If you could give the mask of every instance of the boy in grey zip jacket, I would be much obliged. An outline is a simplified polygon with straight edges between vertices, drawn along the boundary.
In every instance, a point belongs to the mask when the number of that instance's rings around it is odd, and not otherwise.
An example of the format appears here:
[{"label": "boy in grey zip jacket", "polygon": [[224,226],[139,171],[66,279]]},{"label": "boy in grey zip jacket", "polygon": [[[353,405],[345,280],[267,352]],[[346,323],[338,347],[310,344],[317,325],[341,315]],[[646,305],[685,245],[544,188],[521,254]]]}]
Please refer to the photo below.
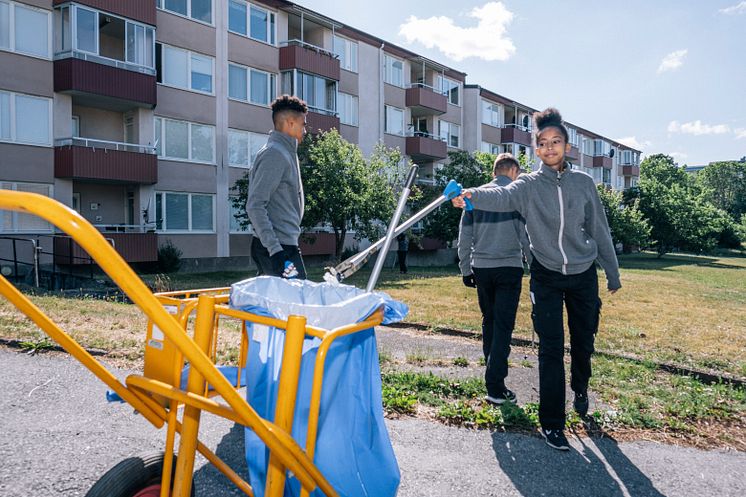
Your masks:
[{"label": "boy in grey zip jacket", "polygon": [[[485,401],[499,405],[507,401],[516,402],[516,395],[504,385],[508,373],[508,360],[513,330],[521,292],[523,273],[523,257],[530,259],[529,246],[523,219],[517,212],[491,212],[476,210],[462,212],[458,242],[458,254],[464,285],[476,288],[480,310],[482,315],[483,351],[485,359],[485,380],[487,391]],[[504,153],[497,156],[493,168],[494,180],[480,188],[489,188],[508,185],[518,177],[520,166],[512,154]]]},{"label": "boy in grey zip jacket", "polygon": [[305,134],[306,103],[296,98],[285,95],[272,102],[274,129],[270,134],[267,144],[259,151],[249,176],[249,186],[246,205],[246,211],[255,233],[252,240],[251,255],[259,269],[259,273],[283,277],[298,277],[305,279],[306,273],[298,246],[304,207],[304,195],[296,147]]},{"label": "boy in grey zip jacket", "polygon": [[[538,171],[523,176],[506,187],[469,189],[462,196],[471,199],[475,209],[503,212],[517,210],[525,219],[533,257],[530,285],[534,328],[539,336],[539,361],[540,395],[539,418],[543,435],[548,445],[559,450],[569,450],[569,445],[563,431],[565,423],[564,338],[563,305],[567,308],[571,348],[571,387],[575,394],[573,406],[582,417],[587,414],[589,403],[587,390],[591,371],[591,357],[598,328],[601,302],[598,296],[598,278],[594,263],[597,259],[606,273],[608,291],[614,294],[621,286],[618,265],[605,213],[592,178],[584,173],[572,170],[564,158],[570,147],[567,130],[558,111],[551,108],[534,115],[536,152],[542,163]],[[464,207],[463,198],[452,201],[456,207]]]}]

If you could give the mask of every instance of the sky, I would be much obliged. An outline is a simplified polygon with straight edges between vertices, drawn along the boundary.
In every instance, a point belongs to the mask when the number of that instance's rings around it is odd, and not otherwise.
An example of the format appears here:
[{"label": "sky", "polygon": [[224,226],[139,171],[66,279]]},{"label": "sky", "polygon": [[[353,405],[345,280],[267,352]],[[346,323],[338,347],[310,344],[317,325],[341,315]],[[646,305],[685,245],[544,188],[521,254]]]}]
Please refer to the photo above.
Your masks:
[{"label": "sky", "polygon": [[468,74],[466,80],[534,108],[557,107],[567,121],[641,150],[644,154],[669,153],[680,165],[701,165],[720,160],[737,160],[746,154],[746,0],[633,0],[606,2],[586,0],[505,0],[501,1],[389,0],[298,0],[300,5]]}]

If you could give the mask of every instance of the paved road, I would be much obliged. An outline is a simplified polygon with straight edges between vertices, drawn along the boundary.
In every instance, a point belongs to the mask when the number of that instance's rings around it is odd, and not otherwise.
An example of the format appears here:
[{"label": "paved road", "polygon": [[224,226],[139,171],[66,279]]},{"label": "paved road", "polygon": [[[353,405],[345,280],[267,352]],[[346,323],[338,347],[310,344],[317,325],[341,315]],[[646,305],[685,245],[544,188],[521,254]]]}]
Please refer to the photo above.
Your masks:
[{"label": "paved road", "polygon": [[[746,466],[746,453],[714,451],[709,452],[645,442],[617,443],[611,440],[573,439],[570,453],[559,453],[546,447],[538,437],[451,428],[428,420],[389,420],[388,425],[402,473],[399,497],[504,496],[734,496],[746,495],[743,470]],[[61,354],[47,354],[31,357],[13,350],[0,349],[0,428],[0,497],[82,496],[98,477],[119,460],[134,454],[161,447],[163,435],[124,405],[105,403],[103,385],[76,362]],[[241,429],[208,416],[201,432],[204,441],[240,472],[245,470]],[[198,460],[195,479],[198,496],[218,497],[239,495],[215,470]],[[115,371],[119,377],[127,372]]]}]

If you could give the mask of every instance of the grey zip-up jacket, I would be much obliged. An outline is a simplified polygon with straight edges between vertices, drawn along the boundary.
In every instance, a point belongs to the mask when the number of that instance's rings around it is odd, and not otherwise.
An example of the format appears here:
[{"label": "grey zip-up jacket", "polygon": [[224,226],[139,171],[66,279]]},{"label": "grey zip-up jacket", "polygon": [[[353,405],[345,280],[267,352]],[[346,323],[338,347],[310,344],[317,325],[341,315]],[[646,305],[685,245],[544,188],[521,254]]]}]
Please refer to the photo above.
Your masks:
[{"label": "grey zip-up jacket", "polygon": [[472,194],[471,200],[475,209],[503,212],[518,211],[525,219],[532,253],[539,263],[548,269],[567,275],[580,274],[589,268],[597,258],[606,274],[608,290],[621,288],[618,263],[604,209],[592,178],[583,172],[572,170],[569,166],[561,173],[541,163],[540,170],[522,176],[505,187],[478,188],[470,190]]},{"label": "grey zip-up jacket", "polygon": [[297,143],[296,139],[274,129],[270,134],[267,144],[258,152],[249,177],[249,187],[246,205],[246,211],[255,233],[270,255],[280,252],[282,244],[297,246],[301,230],[300,226],[304,209],[304,195],[297,153]]},{"label": "grey zip-up jacket", "polygon": [[[459,266],[462,276],[472,275],[472,267],[481,268],[508,267],[523,267],[522,251],[530,263],[529,243],[525,228],[525,222],[518,212],[493,212],[476,209],[472,211],[463,211],[460,224],[458,243]],[[508,176],[499,175],[491,182],[481,186],[480,188],[487,188],[509,185],[512,181]]]}]

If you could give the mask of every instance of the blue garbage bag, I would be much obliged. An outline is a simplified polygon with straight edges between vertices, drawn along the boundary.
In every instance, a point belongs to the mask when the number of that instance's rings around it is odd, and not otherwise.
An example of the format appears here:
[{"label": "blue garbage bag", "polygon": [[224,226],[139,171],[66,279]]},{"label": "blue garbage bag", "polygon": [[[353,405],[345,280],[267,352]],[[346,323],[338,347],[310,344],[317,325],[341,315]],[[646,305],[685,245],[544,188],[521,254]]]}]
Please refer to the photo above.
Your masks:
[{"label": "blue garbage bag", "polygon": [[[314,462],[342,497],[395,497],[400,479],[400,473],[383,418],[380,370],[373,328],[335,339],[328,352],[325,364]],[[364,320],[380,307],[384,306],[384,324],[400,321],[408,312],[407,306],[380,292],[368,293],[351,286],[260,276],[236,283],[231,288],[230,307],[257,314],[286,320],[289,315],[306,316],[308,326],[330,329]],[[263,419],[274,419],[285,331],[248,322],[249,349],[246,367],[247,400]],[[305,449],[314,366],[320,339],[305,338],[292,435],[298,444]],[[247,429],[245,434],[246,454],[250,482],[257,497],[263,497],[269,453],[264,444],[252,431]],[[287,481],[284,497],[300,496],[300,483],[291,476]],[[324,494],[317,490],[310,495],[318,497]]]}]

